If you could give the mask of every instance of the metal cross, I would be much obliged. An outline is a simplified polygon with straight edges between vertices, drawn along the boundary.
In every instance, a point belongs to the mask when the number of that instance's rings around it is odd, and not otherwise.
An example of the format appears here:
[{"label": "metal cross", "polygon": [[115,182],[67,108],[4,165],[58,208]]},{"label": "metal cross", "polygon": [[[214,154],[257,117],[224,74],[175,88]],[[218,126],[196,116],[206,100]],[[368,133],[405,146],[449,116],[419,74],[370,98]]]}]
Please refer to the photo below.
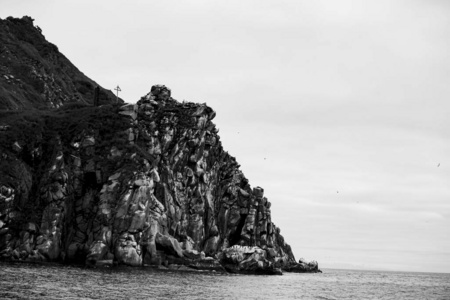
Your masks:
[{"label": "metal cross", "polygon": [[118,103],[118,95],[119,91],[121,91],[120,87],[119,86],[118,84],[116,88],[113,89],[117,91],[116,98],[116,103]]}]

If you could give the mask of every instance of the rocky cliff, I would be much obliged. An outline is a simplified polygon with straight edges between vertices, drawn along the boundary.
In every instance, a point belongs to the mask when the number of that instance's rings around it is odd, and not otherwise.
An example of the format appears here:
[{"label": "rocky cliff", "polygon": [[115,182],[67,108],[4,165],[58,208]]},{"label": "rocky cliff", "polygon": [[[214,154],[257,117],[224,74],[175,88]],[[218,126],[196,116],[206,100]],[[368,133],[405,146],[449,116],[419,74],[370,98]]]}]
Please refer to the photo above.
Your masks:
[{"label": "rocky cliff", "polygon": [[[38,26],[34,26],[32,18],[26,16],[20,19],[9,17],[4,20],[0,19],[0,110],[5,109],[56,108],[70,102],[93,103],[94,90],[99,85],[86,76],[75,67],[64,55],[59,52],[57,47],[47,41]],[[116,98],[111,91],[99,88],[99,97],[101,104],[114,102]]]},{"label": "rocky cliff", "polygon": [[[120,264],[135,266],[147,265],[159,268],[225,270],[232,272],[278,274],[283,270],[299,272],[317,272],[317,262],[296,262],[293,253],[271,218],[271,202],[265,197],[263,187],[252,187],[240,169],[236,159],[223,149],[216,126],[212,121],[216,113],[205,104],[181,103],[172,98],[170,90],[164,86],[156,85],[135,104],[109,104],[96,107],[79,102],[66,103],[55,109],[0,110],[0,258],[29,261],[56,261],[91,265]],[[11,85],[2,83],[1,88],[11,93]]]},{"label": "rocky cliff", "polygon": [[[85,107],[56,110],[34,118],[38,126],[17,133],[15,126],[26,127],[14,118],[20,113],[2,118],[10,123],[0,134],[1,147],[0,186],[0,257],[26,260],[79,262],[93,265],[107,261],[130,265],[188,265],[200,268],[226,269],[237,272],[276,273],[279,268],[306,271],[317,271],[317,264],[296,263],[291,249],[272,220],[270,210],[271,204],[260,187],[251,187],[235,159],[223,149],[213,119],[216,113],[205,104],[180,103],[170,97],[170,91],[163,86],[154,86],[151,92],[135,104],[120,106]],[[20,136],[28,142],[14,140]],[[26,115],[23,119],[34,120]]]}]

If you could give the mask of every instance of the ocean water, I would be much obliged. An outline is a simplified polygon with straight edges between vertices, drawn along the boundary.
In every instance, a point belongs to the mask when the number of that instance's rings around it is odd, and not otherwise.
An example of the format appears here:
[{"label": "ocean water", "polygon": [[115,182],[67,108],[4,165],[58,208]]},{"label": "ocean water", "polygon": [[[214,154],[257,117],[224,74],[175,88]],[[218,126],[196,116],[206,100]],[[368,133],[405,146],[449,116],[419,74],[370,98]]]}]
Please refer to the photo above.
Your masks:
[{"label": "ocean water", "polygon": [[0,299],[450,299],[450,274],[393,272],[342,270],[325,269],[323,274],[304,274],[286,273],[282,276],[263,276],[222,274],[207,272],[188,272],[124,267],[91,269],[82,267],[47,264],[43,265],[20,263],[0,262]]}]

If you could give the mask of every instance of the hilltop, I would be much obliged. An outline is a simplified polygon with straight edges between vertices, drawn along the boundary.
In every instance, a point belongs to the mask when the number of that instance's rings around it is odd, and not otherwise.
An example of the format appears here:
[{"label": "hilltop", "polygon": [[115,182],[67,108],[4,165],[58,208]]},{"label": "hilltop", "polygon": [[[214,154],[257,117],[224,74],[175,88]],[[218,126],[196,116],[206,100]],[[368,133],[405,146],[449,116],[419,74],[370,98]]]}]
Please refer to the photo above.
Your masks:
[{"label": "hilltop", "polygon": [[[58,47],[46,40],[40,28],[34,25],[31,17],[25,16],[21,18],[8,17],[4,20],[0,18],[0,110],[37,109],[57,108],[67,103],[75,102],[89,104],[93,104],[94,90],[99,85],[78,70],[63,54],[58,51]],[[100,87],[100,100],[101,104],[113,103],[117,99],[112,92]]]}]

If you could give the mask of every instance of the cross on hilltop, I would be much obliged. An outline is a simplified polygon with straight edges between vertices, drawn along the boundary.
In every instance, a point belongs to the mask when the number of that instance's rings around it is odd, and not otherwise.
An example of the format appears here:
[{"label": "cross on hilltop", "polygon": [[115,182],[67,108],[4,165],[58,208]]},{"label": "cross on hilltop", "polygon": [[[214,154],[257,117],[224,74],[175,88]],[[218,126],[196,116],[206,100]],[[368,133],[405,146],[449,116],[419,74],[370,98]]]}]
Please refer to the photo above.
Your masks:
[{"label": "cross on hilltop", "polygon": [[116,103],[118,103],[118,94],[121,90],[119,86],[118,84],[116,88],[113,89],[117,91],[116,98]]}]

